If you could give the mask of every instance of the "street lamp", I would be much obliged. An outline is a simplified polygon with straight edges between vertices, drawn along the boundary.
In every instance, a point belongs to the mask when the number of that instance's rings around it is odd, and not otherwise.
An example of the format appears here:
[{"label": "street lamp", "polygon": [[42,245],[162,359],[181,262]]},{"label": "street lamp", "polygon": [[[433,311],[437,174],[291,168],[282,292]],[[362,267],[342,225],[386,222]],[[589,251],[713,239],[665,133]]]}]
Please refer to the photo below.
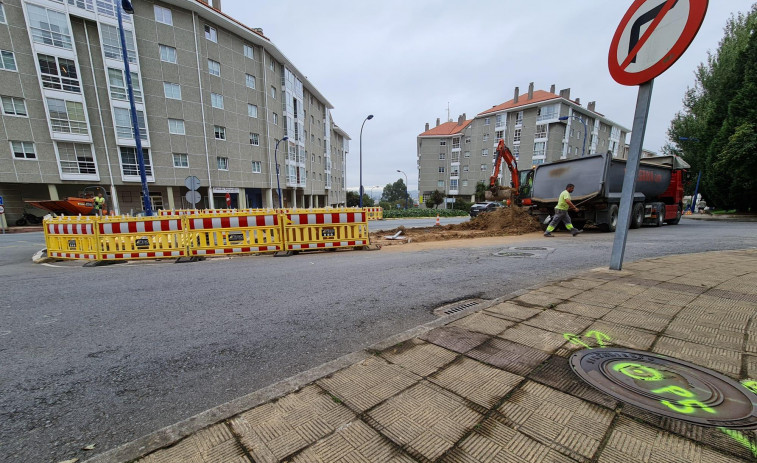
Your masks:
[{"label": "street lamp", "polygon": [[407,174],[400,170],[397,170],[398,173],[403,173],[401,174],[405,175],[406,183],[406,205],[405,209],[408,209],[409,189],[408,191],[408,179]]},{"label": "street lamp", "polygon": [[279,165],[277,159],[277,152],[278,146],[280,142],[288,140],[288,136],[284,136],[282,139],[277,141],[275,147],[274,153],[276,168],[277,182],[278,192],[279,208],[283,208],[281,188],[280,187],[280,181],[279,176],[280,174],[279,169]]},{"label": "street lamp", "polygon": [[360,138],[360,177],[359,200],[359,207],[362,208],[363,206],[363,198],[364,190],[362,180],[362,133],[365,122],[372,119],[375,116],[371,115],[368,115],[361,125]]},{"label": "street lamp", "polygon": [[570,118],[572,118],[576,119],[583,124],[584,128],[584,137],[583,142],[582,153],[581,157],[585,156],[585,149],[587,134],[587,126],[585,122],[580,116],[576,116],[572,114],[568,116],[559,117],[558,120],[564,121]]},{"label": "street lamp", "polygon": [[121,4],[121,8],[116,7],[120,38],[128,95],[130,106],[131,119],[135,143],[136,154],[140,176],[142,189],[144,209],[147,216],[153,216],[153,211],[147,182],[145,165],[140,135],[136,108],[133,91],[128,54],[126,46],[125,32],[124,32],[121,9],[122,9],[128,14],[133,14],[134,10],[129,0],[122,0]]}]

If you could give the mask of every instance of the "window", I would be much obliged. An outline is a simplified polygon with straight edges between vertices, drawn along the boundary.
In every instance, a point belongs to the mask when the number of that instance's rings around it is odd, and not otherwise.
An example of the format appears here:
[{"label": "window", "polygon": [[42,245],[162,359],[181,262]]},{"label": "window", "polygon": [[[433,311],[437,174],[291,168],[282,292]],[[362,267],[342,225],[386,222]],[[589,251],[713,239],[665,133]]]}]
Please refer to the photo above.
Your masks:
[{"label": "window", "polygon": [[13,71],[17,71],[14,54],[10,51],[0,50],[0,69]]},{"label": "window", "polygon": [[256,80],[255,76],[248,74],[246,74],[246,85],[248,88],[255,89],[256,87]]},{"label": "window", "polygon": [[274,125],[278,125],[278,115],[277,113],[273,113],[273,123]]},{"label": "window", "polygon": [[445,167],[443,166],[439,166],[438,171],[440,173],[444,173],[445,171]]},{"label": "window", "polygon": [[579,131],[581,130],[577,131],[576,136],[577,134],[577,139],[579,139],[580,141],[581,135],[581,131]]},{"label": "window", "polygon": [[459,137],[455,137],[452,141],[452,149],[459,149],[460,147],[460,139]]},{"label": "window", "polygon": [[73,50],[71,35],[69,28],[68,19],[66,15],[62,13],[31,4],[27,4],[28,18],[33,41],[37,43]]},{"label": "window", "polygon": [[275,99],[276,97],[276,88],[272,86],[270,90],[271,97]]},{"label": "window", "polygon": [[498,130],[496,131],[495,132],[495,138],[498,143],[500,139],[501,140],[502,140],[504,136],[504,130]]},{"label": "window", "polygon": [[59,99],[48,98],[47,101],[50,121],[53,132],[79,134],[89,134],[82,102],[78,102],[61,100]]},{"label": "window", "polygon": [[91,149],[91,145],[74,143],[57,143],[61,172],[65,174],[97,174],[96,167]]},{"label": "window", "polygon": [[173,166],[177,168],[188,168],[189,166],[188,158],[188,154],[178,153],[173,153]]},{"label": "window", "polygon": [[496,115],[496,120],[495,127],[497,128],[505,126],[505,115],[503,114],[500,114]]},{"label": "window", "polygon": [[257,106],[252,104],[248,104],[248,116],[250,117],[257,118],[258,116],[258,108]]},{"label": "window", "polygon": [[221,74],[220,67],[220,63],[216,61],[209,59],[208,60],[208,71],[211,75],[220,76]]},{"label": "window", "polygon": [[8,115],[27,117],[28,116],[24,100],[20,98],[11,97],[5,96],[1,97],[2,102],[3,114]]},{"label": "window", "polygon": [[538,139],[543,138],[547,138],[547,124],[538,124],[536,125],[535,138]]},{"label": "window", "polygon": [[463,166],[463,172],[469,172],[469,167],[470,166],[467,165]]},{"label": "window", "polygon": [[452,166],[450,171],[450,175],[453,176],[459,176],[459,166]]},{"label": "window", "polygon": [[553,104],[538,108],[537,113],[537,122],[541,121],[557,119],[559,110],[559,104]]},{"label": "window", "polygon": [[[117,138],[128,139],[133,139],[134,136],[130,110],[126,108],[122,108],[114,107],[114,117],[116,124],[116,132]],[[137,111],[137,118],[139,127],[140,139],[147,140],[147,133],[143,111]]]},{"label": "window", "polygon": [[471,143],[471,137],[467,136],[469,137],[466,137],[466,139],[465,143],[467,144]]},{"label": "window", "polygon": [[447,143],[446,140],[440,140],[440,146],[446,146]]},{"label": "window", "polygon": [[177,119],[173,119],[169,118],[168,123],[169,133],[174,134],[185,135],[185,125],[184,120]]},{"label": "window", "polygon": [[181,87],[179,84],[168,82],[164,82],[164,94],[167,99],[174,99],[181,100],[182,95],[181,94]]},{"label": "window", "polygon": [[33,142],[15,141],[10,141],[14,159],[36,159],[36,154]]},{"label": "window", "polygon": [[217,42],[217,33],[216,29],[208,25],[204,25],[205,37],[207,39],[213,42]]},{"label": "window", "polygon": [[485,133],[484,135],[483,133],[483,140],[484,142],[488,141],[489,135],[489,133]]},{"label": "window", "polygon": [[445,182],[444,180],[440,180],[437,182],[437,186],[441,188],[444,188],[445,186]]},{"label": "window", "polygon": [[260,161],[252,161],[252,173],[260,173],[262,172],[262,168],[261,163]]},{"label": "window", "polygon": [[519,142],[521,141],[521,137],[522,129],[520,128],[515,128],[513,134],[513,142]]},{"label": "window", "polygon": [[223,109],[224,107],[223,96],[219,94],[215,93],[211,93],[211,106],[219,109]]},{"label": "window", "polygon": [[254,59],[254,50],[252,46],[245,44],[243,46],[243,52],[245,57],[252,59]]},{"label": "window", "polygon": [[457,190],[458,188],[458,179],[450,179],[450,190]]},{"label": "window", "polygon": [[250,133],[250,144],[254,146],[259,146],[259,134],[255,133]]},{"label": "window", "polygon": [[214,126],[214,135],[215,139],[221,140],[225,140],[226,138],[225,127],[219,126]]},{"label": "window", "polygon": [[155,5],[154,8],[155,20],[160,23],[168,25],[173,25],[172,20],[172,14],[171,10],[157,5]]},{"label": "window", "polygon": [[[124,71],[120,69],[108,68],[108,75],[110,86],[110,95],[112,99],[128,101],[128,97]],[[142,103],[142,95],[138,75],[132,71],[131,75],[133,95],[134,95],[135,102]]]},{"label": "window", "polygon": [[519,145],[514,145],[511,150],[511,152],[517,161],[518,159],[519,161],[519,149],[520,145],[518,144]]},{"label": "window", "polygon": [[485,118],[484,121],[485,125],[490,125],[490,118]]},{"label": "window", "polygon": [[74,61],[43,54],[38,54],[38,61],[40,68],[43,87],[80,93],[80,86]]},{"label": "window", "polygon": [[223,170],[227,171],[228,169],[228,158],[226,157],[217,157],[217,164],[218,170]]},{"label": "window", "polygon": [[1,2],[0,5],[0,23],[6,24],[6,19],[5,15],[4,6]]},{"label": "window", "polygon": [[533,158],[539,157],[544,157],[546,153],[546,142],[535,142],[534,145]]},{"label": "window", "polygon": [[471,154],[470,155],[470,151],[466,151],[465,153],[464,151],[464,157],[466,158],[470,158]]},{"label": "window", "polygon": [[[118,30],[115,26],[99,23],[101,29],[102,41],[102,46],[105,57],[114,60],[123,61],[120,37]],[[133,33],[129,30],[124,30],[128,58],[130,63],[137,63],[136,56]]]},{"label": "window", "polygon": [[481,153],[483,157],[485,157],[489,155],[489,151],[487,147],[486,149],[482,149],[482,153]]},{"label": "window", "polygon": [[[133,147],[119,147],[121,157],[122,171],[122,176],[140,176],[136,153],[136,149]],[[145,172],[147,176],[152,176],[151,162],[148,149],[143,148],[142,151],[144,162]]]},{"label": "window", "polygon": [[516,118],[515,125],[522,125],[523,117],[523,111],[520,111],[516,113]]},{"label": "window", "polygon": [[487,165],[485,164],[481,164],[480,169],[482,171],[486,171],[487,169]]},{"label": "window", "polygon": [[165,45],[159,45],[160,53],[160,57],[161,61],[173,63],[177,63],[177,57],[176,48]]},{"label": "window", "polygon": [[462,182],[462,186],[465,187],[469,186],[468,185],[468,180],[463,180]]},{"label": "window", "polygon": [[275,72],[275,62],[274,62],[272,57],[269,54],[269,68],[270,70]]},{"label": "window", "polygon": [[446,158],[446,154],[444,153],[440,153],[439,156],[439,160],[445,160]]}]

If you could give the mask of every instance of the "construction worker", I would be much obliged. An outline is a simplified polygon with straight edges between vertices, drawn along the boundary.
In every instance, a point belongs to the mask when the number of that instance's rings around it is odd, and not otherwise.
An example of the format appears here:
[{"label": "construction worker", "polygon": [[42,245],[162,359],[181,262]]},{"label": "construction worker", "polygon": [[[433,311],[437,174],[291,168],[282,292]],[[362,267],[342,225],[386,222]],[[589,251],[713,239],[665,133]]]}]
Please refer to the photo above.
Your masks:
[{"label": "construction worker", "polygon": [[94,214],[98,216],[102,216],[103,214],[103,209],[106,201],[103,195],[100,191],[94,199]]},{"label": "construction worker", "polygon": [[552,233],[562,220],[565,224],[567,230],[571,232],[572,236],[575,236],[583,231],[574,228],[571,222],[571,219],[568,212],[571,210],[578,211],[577,207],[571,201],[570,195],[574,190],[574,184],[568,184],[565,190],[560,194],[557,206],[555,208],[555,213],[544,234],[545,237],[553,237]]}]

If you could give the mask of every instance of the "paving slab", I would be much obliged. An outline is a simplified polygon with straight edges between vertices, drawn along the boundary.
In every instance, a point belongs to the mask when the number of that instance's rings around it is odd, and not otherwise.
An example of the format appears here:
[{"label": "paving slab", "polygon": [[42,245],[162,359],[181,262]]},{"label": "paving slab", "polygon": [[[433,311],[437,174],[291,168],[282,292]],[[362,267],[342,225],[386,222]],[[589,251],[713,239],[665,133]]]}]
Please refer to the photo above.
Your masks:
[{"label": "paving slab", "polygon": [[[499,338],[492,338],[486,343],[475,348],[467,353],[467,356],[512,373],[522,376],[528,375],[537,367],[548,359],[550,355],[544,351],[526,346],[518,343]],[[757,368],[757,359],[754,364]]]},{"label": "paving slab", "polygon": [[482,363],[469,358],[461,357],[430,377],[429,381],[457,394],[462,397],[486,409],[491,409],[516,386],[523,381],[523,377]]},{"label": "paving slab", "polygon": [[460,354],[424,341],[414,338],[384,350],[380,354],[383,358],[392,363],[400,366],[422,377],[432,374],[454,360]]},{"label": "paving slab", "polygon": [[485,309],[485,312],[489,314],[502,317],[506,319],[518,322],[525,320],[534,316],[541,312],[544,309],[528,307],[510,302],[504,302]]},{"label": "paving slab", "polygon": [[488,340],[491,336],[471,331],[458,327],[445,326],[432,330],[420,337],[421,339],[453,351],[460,353],[465,353]]},{"label": "paving slab", "polygon": [[479,312],[467,316],[452,323],[448,326],[458,327],[466,329],[470,331],[476,332],[488,335],[495,335],[501,333],[514,324],[515,322],[489,315],[483,312]]}]

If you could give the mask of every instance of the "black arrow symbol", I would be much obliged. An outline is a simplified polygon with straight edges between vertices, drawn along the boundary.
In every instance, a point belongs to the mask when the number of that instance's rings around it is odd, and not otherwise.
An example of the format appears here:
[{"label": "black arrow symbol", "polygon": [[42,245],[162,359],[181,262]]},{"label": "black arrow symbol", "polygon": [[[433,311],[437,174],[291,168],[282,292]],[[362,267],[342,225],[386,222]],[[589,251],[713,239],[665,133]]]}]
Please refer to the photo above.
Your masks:
[{"label": "black arrow symbol", "polygon": [[[640,30],[642,26],[654,20],[659,14],[667,3],[666,1],[639,17],[634,23],[631,29],[630,41],[629,42],[628,53],[630,54],[640,39]],[[629,63],[636,63],[636,56],[635,54]],[[679,0],[675,0],[671,9],[676,6]]]}]

